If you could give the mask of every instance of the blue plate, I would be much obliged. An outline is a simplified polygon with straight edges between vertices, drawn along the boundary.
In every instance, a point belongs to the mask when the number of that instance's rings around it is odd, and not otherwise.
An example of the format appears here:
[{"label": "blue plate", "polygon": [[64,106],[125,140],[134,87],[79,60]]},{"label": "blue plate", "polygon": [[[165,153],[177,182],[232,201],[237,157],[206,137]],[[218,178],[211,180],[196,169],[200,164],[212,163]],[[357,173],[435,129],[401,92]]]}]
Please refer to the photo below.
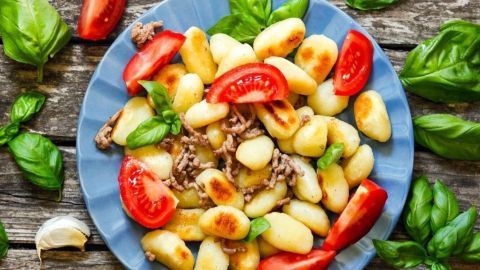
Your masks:
[{"label": "blue plate", "polygon": [[[93,139],[98,130],[108,118],[124,106],[128,99],[122,75],[125,66],[136,51],[130,39],[131,25],[115,41],[105,55],[92,78],[85,96],[79,119],[77,139],[77,162],[82,191],[89,212],[99,232],[111,250],[128,269],[167,269],[157,263],[150,263],[145,259],[140,243],[140,239],[146,230],[127,217],[121,208],[117,178],[124,152],[120,147],[104,152],[97,150]],[[380,47],[374,42],[374,61],[372,75],[366,88],[378,91],[382,96],[386,104],[393,128],[393,138],[387,143],[378,143],[362,136],[362,142],[370,145],[374,151],[375,165],[371,178],[387,190],[389,197],[382,216],[367,236],[338,255],[328,269],[363,269],[375,254],[371,239],[386,239],[390,235],[396,224],[403,208],[410,185],[414,151],[411,117],[404,91],[392,66]],[[228,0],[165,0],[142,16],[138,21],[145,22],[156,20],[164,20],[166,29],[182,32],[194,25],[206,30],[223,16],[229,14]],[[364,33],[373,41],[372,37],[350,17],[333,5],[323,0],[311,0],[309,9],[304,19],[307,27],[307,35],[316,34],[323,34],[333,39],[340,48],[348,29],[356,29]],[[354,124],[351,107],[339,117]],[[188,244],[196,255],[198,244]],[[284,2],[274,0],[275,8]]]}]

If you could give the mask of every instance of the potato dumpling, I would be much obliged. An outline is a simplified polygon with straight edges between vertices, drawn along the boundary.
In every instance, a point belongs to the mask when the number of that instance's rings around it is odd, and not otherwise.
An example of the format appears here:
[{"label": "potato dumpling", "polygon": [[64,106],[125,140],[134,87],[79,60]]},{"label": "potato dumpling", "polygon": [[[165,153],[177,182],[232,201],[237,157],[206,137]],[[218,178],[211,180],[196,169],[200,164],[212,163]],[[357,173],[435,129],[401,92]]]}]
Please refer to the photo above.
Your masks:
[{"label": "potato dumpling", "polygon": [[141,244],[144,251],[154,255],[155,259],[169,268],[173,270],[188,270],[193,269],[194,263],[194,258],[191,252],[184,242],[177,234],[164,230],[155,230],[146,234],[141,240]]},{"label": "potato dumpling", "polygon": [[229,256],[222,251],[221,242],[217,239],[213,237],[208,237],[204,240],[203,240],[199,248],[197,259],[195,266],[195,270],[206,270],[204,269],[213,270],[227,270],[229,265]]},{"label": "potato dumpling", "polygon": [[221,123],[222,122],[218,121],[208,125],[206,129],[206,134],[211,146],[215,149],[219,149],[222,145],[223,143],[226,139],[226,135],[221,128]]},{"label": "potato dumpling", "polygon": [[343,169],[345,178],[347,181],[350,189],[359,185],[361,181],[367,178],[370,174],[373,168],[374,164],[374,157],[372,149],[369,145],[364,144],[360,146],[357,150],[354,155],[344,160],[342,164]]},{"label": "potato dumpling", "polygon": [[173,165],[173,160],[170,154],[164,150],[156,147],[155,145],[149,145],[133,150],[132,150],[125,146],[125,155],[132,156],[146,164],[148,168],[154,172],[159,178],[163,180],[169,178]]},{"label": "potato dumpling", "polygon": [[291,200],[290,203],[283,206],[283,212],[291,216],[297,220],[301,222],[310,229],[316,234],[324,238],[328,233],[330,226],[330,222],[325,212],[319,205],[303,201],[297,200]]},{"label": "potato dumpling", "polygon": [[327,122],[324,117],[318,116],[314,116],[306,123],[295,133],[293,141],[293,147],[296,153],[304,156],[313,157],[318,157],[322,156],[325,150],[327,142],[328,127]]},{"label": "potato dumpling", "polygon": [[328,144],[340,143],[344,143],[344,151],[342,157],[346,158],[349,157],[355,153],[360,143],[360,138],[357,130],[353,126],[348,123],[338,119],[334,118],[330,118],[328,122],[328,136],[327,140]]},{"label": "potato dumpling", "polygon": [[207,234],[233,240],[239,240],[244,238],[248,234],[250,227],[250,221],[246,215],[240,210],[231,206],[217,206],[209,209],[201,216],[199,221],[199,225],[203,232]]},{"label": "potato dumpling", "polygon": [[200,198],[197,191],[193,188],[189,188],[191,189],[186,189],[182,191],[179,191],[175,189],[172,189],[172,191],[177,199],[178,199],[178,208],[186,208],[184,209],[192,208],[196,208],[200,207]]},{"label": "potato dumpling", "polygon": [[197,103],[201,101],[203,96],[204,90],[204,85],[201,79],[198,75],[193,73],[190,73],[185,75],[180,79],[172,105],[173,110],[178,113],[182,112],[186,112],[190,107]]},{"label": "potato dumpling", "polygon": [[324,170],[317,170],[318,178],[322,191],[324,195],[322,199],[322,204],[329,210],[335,213],[341,213],[346,206],[348,202],[349,194],[349,189],[348,184],[344,176],[342,168],[335,163],[328,167]]},{"label": "potato dumpling", "polygon": [[382,98],[376,91],[370,90],[359,95],[355,101],[354,106],[354,113],[356,124],[359,130],[370,138],[380,142],[385,142],[389,140],[391,136],[391,125],[387,110]]},{"label": "potato dumpling", "polygon": [[228,240],[226,243],[227,246],[233,248],[244,248],[246,252],[238,252],[229,256],[230,260],[230,269],[235,270],[257,270],[260,260],[260,255],[258,245],[255,239],[250,242]]},{"label": "potato dumpling", "polygon": [[273,212],[263,216],[268,220],[271,225],[271,227],[262,233],[262,238],[275,247],[282,250],[300,254],[305,254],[311,251],[313,244],[313,236],[309,228],[308,228],[303,224],[292,217],[284,213]]},{"label": "potato dumpling", "polygon": [[333,116],[338,114],[342,112],[348,106],[349,98],[348,96],[343,96],[335,95],[335,92],[333,84],[333,79],[329,79],[319,85],[314,93],[308,96],[307,100],[307,104],[313,109],[316,114],[328,116]]},{"label": "potato dumpling", "polygon": [[170,97],[174,97],[176,92],[177,87],[181,77],[188,73],[187,72],[185,65],[178,63],[170,64],[165,66],[159,70],[157,74],[153,78],[153,80],[158,82],[167,88]]},{"label": "potato dumpling", "polygon": [[219,34],[214,34],[210,39],[210,49],[215,63],[220,64],[223,59],[234,47],[242,45],[242,44],[235,39],[227,35],[222,33],[217,33]]},{"label": "potato dumpling", "polygon": [[234,68],[246,64],[259,62],[258,61],[257,57],[253,49],[250,45],[246,44],[242,44],[241,46],[236,46],[231,49],[224,57],[220,63],[215,78],[217,78]]},{"label": "potato dumpling", "polygon": [[302,45],[299,48],[295,56],[295,64],[302,68],[305,71],[319,84],[323,82],[330,72],[336,62],[338,55],[338,49],[336,43],[329,38],[323,35],[311,35],[303,41]]},{"label": "potato dumpling", "polygon": [[292,92],[289,92],[289,94],[287,98],[287,100],[293,107],[296,104],[300,97],[300,95]]},{"label": "potato dumpling", "polygon": [[264,60],[265,63],[272,65],[278,68],[282,73],[285,77],[288,83],[288,87],[290,92],[292,92],[303,95],[309,95],[314,93],[317,86],[316,81],[312,78],[303,70],[299,67],[293,63],[286,59],[281,57],[272,56]]},{"label": "potato dumpling", "polygon": [[261,217],[269,212],[276,207],[278,201],[282,199],[286,196],[287,192],[287,185],[285,181],[277,181],[273,189],[265,189],[255,194],[251,200],[245,204],[244,211],[247,216],[251,218]]},{"label": "potato dumpling", "polygon": [[253,45],[256,54],[260,59],[264,59],[273,56],[285,57],[297,47],[298,47],[304,38],[306,30],[304,22],[298,18],[290,18],[271,25],[261,32],[255,39]]},{"label": "potato dumpling", "polygon": [[322,198],[322,193],[315,170],[309,162],[300,156],[295,155],[291,157],[293,161],[303,172],[305,174],[302,176],[297,175],[296,181],[296,185],[291,188],[297,198],[310,202],[314,203],[318,203]]},{"label": "potato dumpling", "polygon": [[243,141],[238,147],[236,153],[236,159],[245,166],[252,170],[259,170],[267,166],[270,162],[272,158],[274,147],[274,143],[269,137],[264,135],[261,135],[254,138]]},{"label": "potato dumpling", "polygon": [[308,106],[304,106],[297,109],[296,108],[297,115],[298,115],[300,119],[304,117],[313,117],[315,113],[314,112],[312,108]]},{"label": "potato dumpling", "polygon": [[129,134],[133,131],[143,122],[156,114],[154,111],[149,105],[146,98],[142,97],[134,97],[129,100],[124,107],[112,131],[112,139],[116,144],[124,146],[127,144],[126,140]]},{"label": "potato dumpling", "polygon": [[197,157],[201,163],[209,163],[209,162],[213,163],[215,167],[217,167],[219,162],[212,149],[206,146],[198,145],[196,145],[195,148],[196,148],[195,152]]},{"label": "potato dumpling", "polygon": [[293,142],[294,136],[291,137],[286,139],[277,139],[277,144],[282,153],[289,154],[295,154],[295,151],[293,146]]},{"label": "potato dumpling", "polygon": [[265,179],[270,179],[272,173],[272,169],[271,165],[268,165],[263,168],[259,170],[251,170],[245,167],[242,167],[239,171],[239,172],[235,177],[235,181],[238,187],[242,188],[246,188],[262,184]]},{"label": "potato dumpling", "polygon": [[198,185],[200,185],[216,205],[227,205],[232,206],[239,209],[242,209],[244,205],[244,198],[242,193],[236,190],[236,188],[227,178],[223,172],[217,169],[206,169],[201,173],[197,176],[195,180]]},{"label": "potato dumpling", "polygon": [[224,118],[228,115],[229,111],[229,107],[228,103],[217,103],[215,104],[211,103],[207,103],[205,99],[200,102],[195,104],[186,111],[185,118],[186,122],[193,128],[198,128],[206,126],[219,120]]},{"label": "potato dumpling", "polygon": [[185,65],[188,72],[198,74],[202,80],[204,84],[210,84],[213,82],[215,75],[217,71],[217,65],[214,61],[212,55],[210,51],[210,46],[208,42],[206,34],[202,30],[197,27],[191,27],[186,31],[184,35],[186,39],[182,47],[180,48],[179,52]]},{"label": "potato dumpling", "polygon": [[286,100],[279,100],[266,103],[255,103],[254,106],[256,114],[258,118],[264,125],[267,130],[272,137],[280,139],[286,139],[290,137],[297,131],[300,126],[300,120],[295,110],[291,104]]},{"label": "potato dumpling", "polygon": [[265,258],[281,252],[282,251],[273,246],[266,241],[261,237],[258,237],[257,240],[258,245],[260,253],[260,257],[263,258]]},{"label": "potato dumpling", "polygon": [[182,240],[187,241],[199,241],[203,240],[206,236],[205,235],[198,225],[199,218],[206,211],[203,209],[176,209],[175,213],[165,226],[162,228],[164,229],[177,234]]}]

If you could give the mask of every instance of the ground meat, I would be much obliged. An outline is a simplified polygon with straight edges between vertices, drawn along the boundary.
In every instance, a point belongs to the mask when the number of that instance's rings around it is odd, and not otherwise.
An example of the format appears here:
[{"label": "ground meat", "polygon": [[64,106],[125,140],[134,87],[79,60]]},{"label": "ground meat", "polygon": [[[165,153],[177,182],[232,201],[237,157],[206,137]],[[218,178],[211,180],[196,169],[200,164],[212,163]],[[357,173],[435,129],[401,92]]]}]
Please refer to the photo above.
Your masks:
[{"label": "ground meat", "polygon": [[221,157],[225,162],[224,167],[222,170],[225,174],[227,178],[230,182],[235,184],[234,177],[238,174],[240,167],[240,163],[236,160],[235,155],[238,144],[238,142],[232,134],[227,134],[227,138],[219,149],[215,150],[214,153],[217,157]]},{"label": "ground meat", "polygon": [[146,251],[145,254],[145,258],[146,256],[147,260],[151,262],[155,261],[156,257],[154,254],[149,251]]},{"label": "ground meat", "polygon": [[155,34],[155,30],[163,26],[163,21],[157,21],[155,22],[151,22],[144,25],[140,22],[137,22],[133,27],[131,33],[131,38],[138,48],[142,48],[145,44],[148,41],[152,39]]},{"label": "ground meat", "polygon": [[270,179],[267,186],[268,189],[274,188],[277,181],[289,181],[286,183],[290,186],[294,186],[296,183],[296,179],[297,175],[303,177],[304,173],[287,154],[282,154],[278,148],[275,148],[273,154],[272,161],[272,165],[273,171]]},{"label": "ground meat", "polygon": [[106,150],[110,148],[113,142],[111,136],[111,135],[113,128],[121,114],[123,110],[124,109],[122,109],[109,118],[96,135],[95,140],[97,148],[102,150]]},{"label": "ground meat", "polygon": [[236,242],[221,238],[221,239],[218,240],[220,241],[222,250],[225,254],[229,255],[233,255],[233,254],[246,252],[247,250],[245,246],[242,246],[237,243]]},{"label": "ground meat", "polygon": [[174,144],[175,138],[170,134],[161,141],[157,146],[164,150],[168,152],[170,152]]},{"label": "ground meat", "polygon": [[192,128],[185,119],[185,115],[186,114],[182,113],[179,115],[182,123],[183,128],[186,130],[189,135],[189,138],[193,143],[204,146],[210,146],[207,135],[199,132]]},{"label": "ground meat", "polygon": [[284,198],[276,202],[276,207],[282,207],[282,206],[290,203],[291,199],[290,197],[285,197],[287,198]]},{"label": "ground meat", "polygon": [[294,108],[297,109],[307,105],[307,97],[302,95],[299,95],[299,97],[295,104],[294,103]]}]

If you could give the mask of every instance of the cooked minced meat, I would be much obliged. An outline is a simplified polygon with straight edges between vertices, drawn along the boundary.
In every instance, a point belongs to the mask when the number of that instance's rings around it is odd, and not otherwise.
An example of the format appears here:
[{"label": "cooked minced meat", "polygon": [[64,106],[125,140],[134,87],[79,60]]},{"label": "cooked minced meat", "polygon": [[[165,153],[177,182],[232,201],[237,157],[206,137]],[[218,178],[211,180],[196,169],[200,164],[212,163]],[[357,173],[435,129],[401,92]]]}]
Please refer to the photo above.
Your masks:
[{"label": "cooked minced meat", "polygon": [[275,148],[273,153],[272,162],[272,167],[273,169],[271,177],[267,187],[268,189],[274,188],[277,181],[289,181],[286,183],[290,186],[294,186],[296,183],[296,179],[297,175],[303,177],[304,173],[294,161],[288,155],[281,153],[279,149]]},{"label": "cooked minced meat", "polygon": [[110,148],[113,142],[111,135],[114,126],[117,121],[123,110],[124,109],[122,109],[109,118],[96,135],[95,140],[97,148],[102,150],[106,150]]},{"label": "cooked minced meat", "polygon": [[140,22],[137,22],[133,27],[131,33],[131,37],[132,41],[136,44],[137,48],[141,48],[144,46],[146,42],[152,39],[155,34],[155,30],[163,26],[163,21],[157,21],[155,22],[151,22],[144,25]]}]

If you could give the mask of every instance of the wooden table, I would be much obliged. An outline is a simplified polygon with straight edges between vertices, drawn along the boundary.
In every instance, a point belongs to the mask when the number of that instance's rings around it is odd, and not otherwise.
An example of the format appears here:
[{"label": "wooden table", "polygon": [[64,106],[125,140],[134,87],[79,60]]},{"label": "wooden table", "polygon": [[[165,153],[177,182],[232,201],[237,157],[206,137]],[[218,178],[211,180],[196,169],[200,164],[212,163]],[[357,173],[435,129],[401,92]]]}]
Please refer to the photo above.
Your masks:
[{"label": "wooden table", "polygon": [[[92,235],[88,242],[85,253],[70,249],[43,252],[42,269],[122,269],[121,265],[107,248],[89,217],[81,195],[76,167],[75,146],[76,128],[79,111],[87,85],[94,70],[111,43],[122,29],[150,8],[157,4],[159,0],[129,0],[127,9],[117,31],[107,40],[94,43],[81,40],[75,36],[67,46],[53,59],[46,65],[44,83],[35,84],[36,72],[34,68],[14,62],[1,53],[0,58],[0,123],[5,123],[8,118],[10,105],[18,94],[29,89],[37,89],[48,95],[46,106],[38,116],[23,129],[46,135],[59,145],[64,157],[66,177],[63,200],[59,203],[55,202],[56,193],[44,191],[24,180],[5,147],[0,149],[0,219],[5,225],[11,244],[8,256],[0,262],[0,269],[38,269],[40,264],[35,251],[34,236],[40,225],[47,219],[61,215],[72,215],[86,222],[92,230]],[[342,0],[332,0],[332,2],[350,15],[373,35],[390,58],[397,71],[401,69],[408,52],[419,43],[437,33],[439,25],[445,20],[459,18],[480,23],[480,0],[400,0],[399,4],[381,11],[361,12],[348,8]],[[414,176],[426,174],[432,179],[441,178],[459,197],[462,210],[472,204],[480,205],[480,162],[447,161],[418,146],[415,152]],[[441,112],[454,114],[480,122],[480,103],[464,104],[453,107],[433,103],[416,96],[408,94],[412,115],[418,115]],[[82,0],[50,0],[73,30],[80,10]],[[369,265],[367,269],[391,269],[376,257]],[[480,265],[470,265],[452,261],[453,269],[480,269]],[[404,230],[400,224],[392,235],[392,239],[401,240],[407,238]],[[480,221],[475,228],[480,231]],[[98,179],[99,185],[105,179]]]}]

